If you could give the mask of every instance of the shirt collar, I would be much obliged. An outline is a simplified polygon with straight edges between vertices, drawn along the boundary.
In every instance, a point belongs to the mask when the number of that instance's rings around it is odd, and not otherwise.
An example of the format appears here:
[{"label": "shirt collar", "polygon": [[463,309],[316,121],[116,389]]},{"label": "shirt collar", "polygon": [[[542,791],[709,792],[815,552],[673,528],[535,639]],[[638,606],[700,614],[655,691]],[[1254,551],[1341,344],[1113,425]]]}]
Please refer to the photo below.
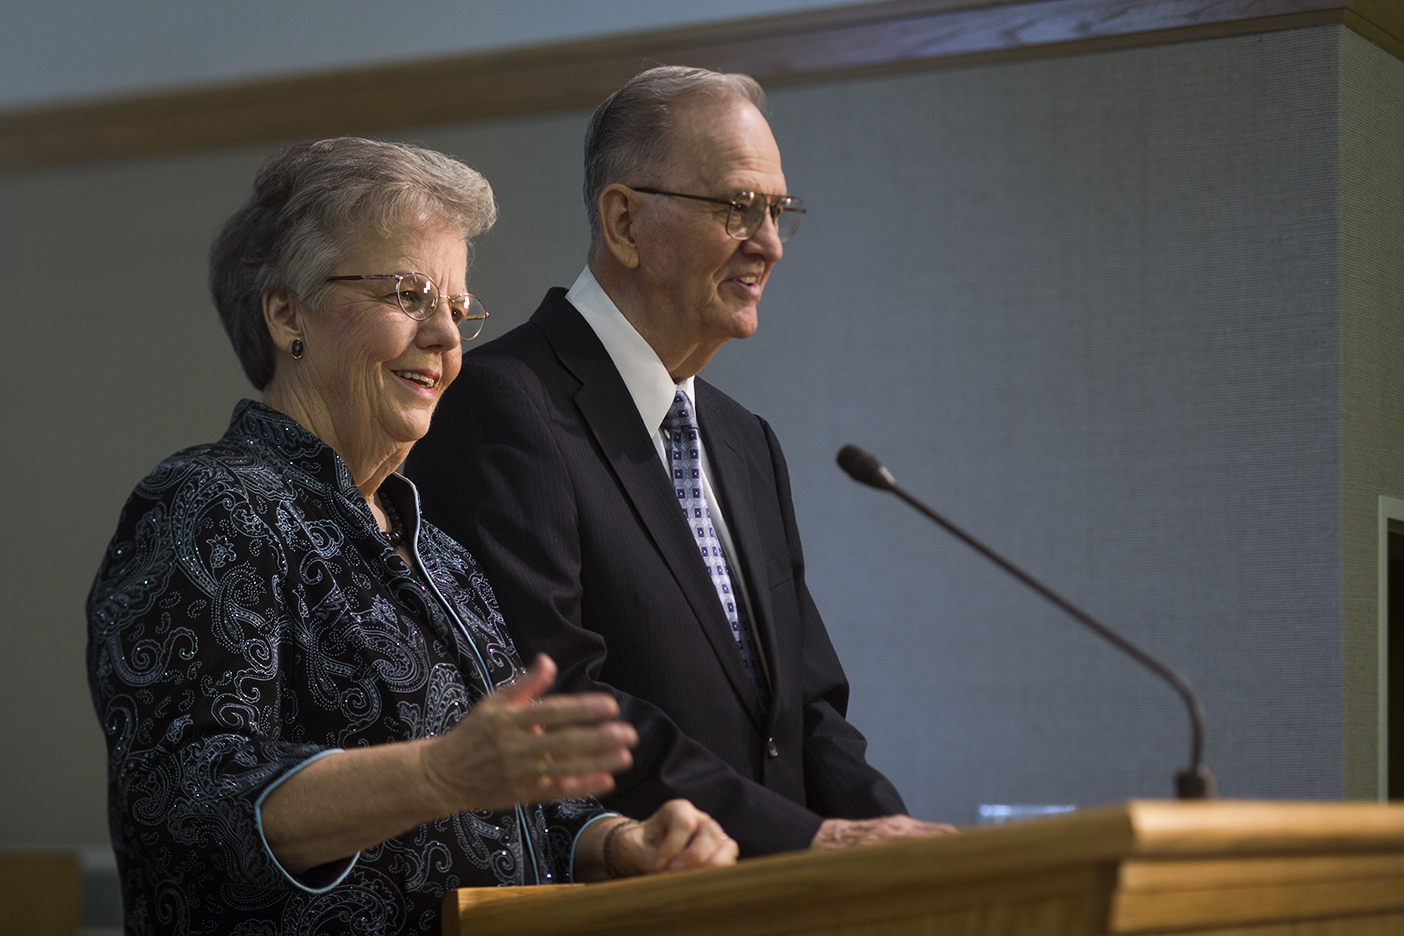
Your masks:
[{"label": "shirt collar", "polygon": [[675,383],[652,347],[624,316],[599,284],[587,265],[565,296],[581,314],[604,346],[626,386],[645,426],[653,434],[657,433],[672,404],[677,390],[683,389],[696,410],[693,376]]}]

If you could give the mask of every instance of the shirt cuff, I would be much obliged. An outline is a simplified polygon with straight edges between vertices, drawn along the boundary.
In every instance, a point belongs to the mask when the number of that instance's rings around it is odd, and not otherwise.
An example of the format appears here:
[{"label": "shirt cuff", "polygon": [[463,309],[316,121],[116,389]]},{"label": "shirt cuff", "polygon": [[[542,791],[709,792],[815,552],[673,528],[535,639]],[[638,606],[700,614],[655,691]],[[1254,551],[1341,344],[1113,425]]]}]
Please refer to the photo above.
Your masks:
[{"label": "shirt cuff", "polygon": [[255,803],[255,822],[264,850],[273,864],[288,882],[301,891],[314,894],[324,893],[341,883],[359,858],[359,852],[347,858],[325,863],[306,870],[299,875],[292,874],[279,862],[268,843],[264,832],[261,809],[264,801],[270,793],[295,774],[317,760],[336,753],[342,753],[342,749],[337,748],[323,751],[297,764],[263,790]]},{"label": "shirt cuff", "polygon": [[568,883],[575,883],[574,879],[576,848],[581,837],[588,828],[599,820],[614,817],[622,817],[622,814],[615,812],[604,812],[590,819],[576,834],[571,844],[569,866],[569,878]]}]

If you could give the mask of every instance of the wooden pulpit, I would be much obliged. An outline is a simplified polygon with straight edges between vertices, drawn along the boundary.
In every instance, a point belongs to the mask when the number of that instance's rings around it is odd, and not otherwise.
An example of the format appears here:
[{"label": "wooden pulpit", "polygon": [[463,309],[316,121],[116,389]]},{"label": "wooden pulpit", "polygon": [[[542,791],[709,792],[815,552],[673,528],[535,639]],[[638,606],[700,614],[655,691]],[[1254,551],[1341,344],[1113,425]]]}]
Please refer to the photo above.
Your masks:
[{"label": "wooden pulpit", "polygon": [[75,852],[0,851],[0,936],[78,936],[82,922],[82,869],[79,857]]},{"label": "wooden pulpit", "polygon": [[467,888],[450,893],[445,900],[444,931],[449,936],[555,936],[673,934],[823,934],[827,936],[1014,936],[1193,933],[1220,936],[1404,936],[1404,805],[1222,801],[1194,802],[1138,801],[1001,827],[970,829],[954,835],[827,852],[802,852],[746,860],[734,866],[596,884],[525,888]]}]

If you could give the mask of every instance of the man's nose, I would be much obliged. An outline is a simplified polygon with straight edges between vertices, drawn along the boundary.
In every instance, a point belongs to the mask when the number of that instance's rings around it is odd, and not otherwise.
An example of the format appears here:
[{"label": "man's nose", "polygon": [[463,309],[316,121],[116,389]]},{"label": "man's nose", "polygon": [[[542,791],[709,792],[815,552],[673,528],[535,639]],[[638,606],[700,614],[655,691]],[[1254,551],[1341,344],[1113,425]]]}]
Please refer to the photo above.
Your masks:
[{"label": "man's nose", "polygon": [[766,212],[764,220],[758,230],[743,244],[743,248],[749,248],[749,252],[758,253],[772,263],[776,262],[783,256],[783,244],[781,240],[777,220],[770,212]]}]

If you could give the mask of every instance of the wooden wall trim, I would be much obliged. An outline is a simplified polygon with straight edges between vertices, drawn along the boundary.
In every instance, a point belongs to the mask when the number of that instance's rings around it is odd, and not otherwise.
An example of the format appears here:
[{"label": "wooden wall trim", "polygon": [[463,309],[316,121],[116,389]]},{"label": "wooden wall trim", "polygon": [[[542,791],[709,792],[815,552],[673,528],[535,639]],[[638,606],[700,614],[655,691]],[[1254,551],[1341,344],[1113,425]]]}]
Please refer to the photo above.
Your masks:
[{"label": "wooden wall trim", "polygon": [[1404,58],[1404,4],[1397,0],[1033,0],[1014,4],[997,0],[889,0],[882,2],[446,58],[99,101],[0,114],[0,171],[97,162],[214,148],[351,133],[380,135],[412,127],[590,108],[646,64],[667,62],[749,73],[770,87],[920,70],[956,67],[1343,23]]},{"label": "wooden wall trim", "polygon": [[1346,25],[1396,56],[1404,60],[1404,3],[1399,0],[1350,0],[1343,21]]}]

